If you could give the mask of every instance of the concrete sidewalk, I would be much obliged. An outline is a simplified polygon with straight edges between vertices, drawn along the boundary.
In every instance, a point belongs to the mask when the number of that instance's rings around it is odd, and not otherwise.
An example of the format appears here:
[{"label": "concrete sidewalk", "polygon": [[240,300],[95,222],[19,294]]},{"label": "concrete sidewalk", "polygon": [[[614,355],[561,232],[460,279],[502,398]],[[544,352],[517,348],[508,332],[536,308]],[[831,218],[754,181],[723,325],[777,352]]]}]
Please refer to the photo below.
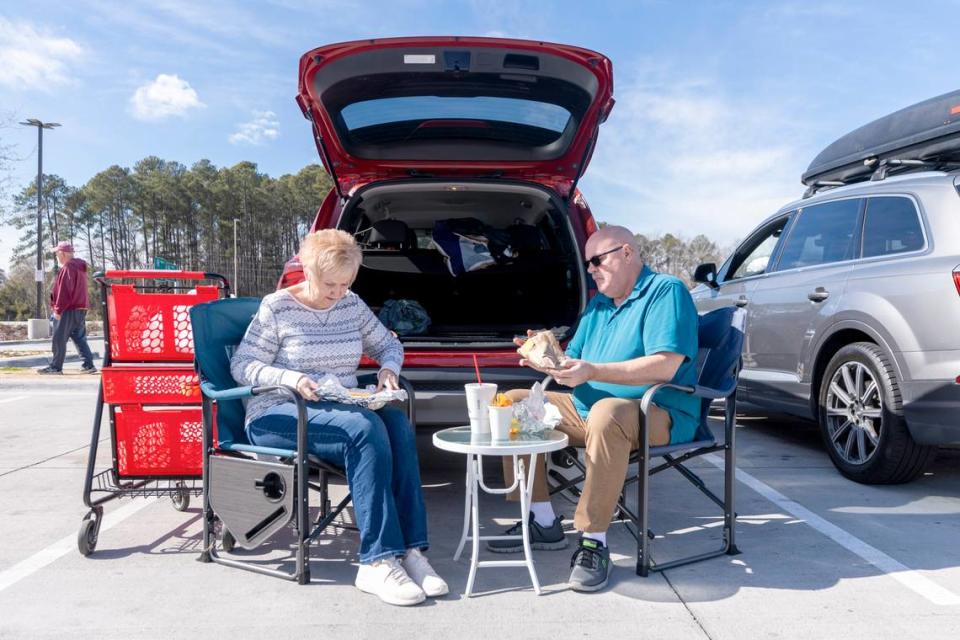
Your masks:
[{"label": "concrete sidewalk", "polygon": [[[42,340],[14,341],[0,342],[0,368],[25,368],[42,367],[48,365],[52,355],[51,342],[49,338]],[[93,353],[96,367],[100,368],[104,349],[104,341],[102,337],[88,338],[88,343]],[[80,363],[81,359],[72,342],[68,341],[65,365],[71,363]]]}]

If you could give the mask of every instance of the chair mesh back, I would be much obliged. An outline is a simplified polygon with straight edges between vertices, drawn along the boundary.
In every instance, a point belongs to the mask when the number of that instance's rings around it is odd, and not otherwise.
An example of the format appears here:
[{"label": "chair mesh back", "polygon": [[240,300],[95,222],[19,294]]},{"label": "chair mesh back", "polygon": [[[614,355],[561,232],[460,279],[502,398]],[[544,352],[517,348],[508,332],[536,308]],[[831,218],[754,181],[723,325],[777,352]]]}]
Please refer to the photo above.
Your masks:
[{"label": "chair mesh back", "polygon": [[[219,389],[227,389],[238,385],[230,373],[230,357],[243,338],[247,328],[260,305],[260,300],[256,298],[234,298],[218,300],[193,306],[190,311],[195,347],[195,366],[202,382],[210,382]],[[244,430],[245,408],[241,399],[217,402],[217,436],[220,444],[248,443]]]},{"label": "chair mesh back", "polygon": [[[699,348],[697,364],[698,378],[697,385],[720,391],[727,397],[735,391],[737,382],[737,373],[741,358],[746,314],[744,310],[731,307],[724,307],[699,316],[698,335],[698,344]],[[701,424],[696,438],[700,439],[701,435],[710,433],[707,423],[707,418],[711,400],[706,398],[701,400]]]}]

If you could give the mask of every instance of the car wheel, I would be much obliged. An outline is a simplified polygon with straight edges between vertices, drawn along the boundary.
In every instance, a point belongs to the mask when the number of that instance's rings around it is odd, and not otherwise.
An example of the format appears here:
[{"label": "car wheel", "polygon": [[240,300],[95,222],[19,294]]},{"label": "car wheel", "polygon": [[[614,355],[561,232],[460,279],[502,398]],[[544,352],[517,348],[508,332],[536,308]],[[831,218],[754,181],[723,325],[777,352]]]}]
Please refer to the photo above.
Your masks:
[{"label": "car wheel", "polygon": [[908,482],[921,474],[936,453],[936,447],[918,445],[910,435],[903,415],[902,400],[896,375],[889,357],[879,346],[868,342],[858,342],[843,347],[830,360],[819,384],[819,422],[824,443],[833,462],[840,472],[849,479],[866,484],[891,484]]}]

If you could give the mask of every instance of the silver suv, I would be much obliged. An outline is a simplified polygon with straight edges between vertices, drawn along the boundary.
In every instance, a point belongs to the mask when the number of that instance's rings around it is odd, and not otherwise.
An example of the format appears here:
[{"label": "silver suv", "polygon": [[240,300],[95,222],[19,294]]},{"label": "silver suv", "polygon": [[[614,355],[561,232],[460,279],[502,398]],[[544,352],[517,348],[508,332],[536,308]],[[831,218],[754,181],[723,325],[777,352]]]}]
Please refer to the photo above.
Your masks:
[{"label": "silver suv", "polygon": [[[791,203],[761,223],[721,266],[701,265],[693,295],[700,312],[734,304],[749,311],[739,398],[760,407],[818,420],[829,456],[844,476],[863,483],[904,483],[920,475],[940,445],[960,443],[960,170],[960,132],[918,137],[916,112],[921,106],[936,117],[928,130],[960,125],[959,91],[895,113],[843,137],[820,154],[803,177],[809,188],[805,198]],[[947,118],[930,108],[933,101],[946,102]]]}]

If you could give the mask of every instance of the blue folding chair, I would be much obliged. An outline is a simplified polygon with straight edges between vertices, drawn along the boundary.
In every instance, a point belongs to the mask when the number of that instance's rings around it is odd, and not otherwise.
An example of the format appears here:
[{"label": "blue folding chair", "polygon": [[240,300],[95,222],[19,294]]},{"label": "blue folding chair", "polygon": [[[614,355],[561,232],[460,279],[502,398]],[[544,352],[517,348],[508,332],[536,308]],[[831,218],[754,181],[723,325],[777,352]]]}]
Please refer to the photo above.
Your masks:
[{"label": "blue folding chair", "polygon": [[[692,387],[665,383],[651,386],[641,399],[641,412],[645,417],[656,393],[662,388],[673,388],[701,399],[700,421],[693,440],[687,443],[650,447],[645,419],[640,421],[640,448],[631,453],[630,462],[638,464],[636,476],[626,478],[618,504],[617,519],[623,519],[638,545],[636,567],[637,574],[646,577],[651,570],[659,571],[726,554],[735,555],[739,553],[735,543],[735,524],[736,514],[734,510],[736,393],[741,360],[746,314],[744,310],[728,307],[701,314],[698,323],[698,338],[697,385]],[[655,537],[647,528],[649,504],[649,477],[672,467],[722,509],[724,514],[723,541],[719,548],[660,563],[653,562],[649,541]],[[685,463],[694,458],[719,451],[724,451],[724,497],[720,499]],[[575,466],[581,471],[577,477],[563,480],[551,488],[551,494],[572,490],[577,493],[577,486],[584,480],[586,469],[574,450],[566,449],[558,457],[564,466]],[[709,408],[714,400],[724,400],[724,441],[718,444],[708,425]],[[626,488],[637,483],[637,502],[634,510],[627,505]],[[651,459],[662,458],[664,462],[651,467]]]},{"label": "blue folding chair", "polygon": [[[307,453],[306,403],[298,392],[290,386],[238,386],[230,371],[230,359],[260,305],[258,298],[232,298],[196,305],[190,311],[195,349],[195,367],[201,382],[203,426],[203,525],[201,562],[213,562],[306,583],[310,581],[309,544],[338,518],[351,501],[349,494],[332,509],[328,497],[328,482],[331,475],[345,477],[344,470]],[[283,393],[296,403],[298,411],[297,449],[289,450],[251,445],[246,437],[244,399],[267,393]],[[229,553],[236,543],[248,549],[257,546],[292,522],[296,533],[296,564],[293,572],[286,572],[219,555],[214,532],[219,520],[222,527],[221,548]],[[399,383],[408,393],[407,411],[411,426],[415,425],[413,387],[402,376]],[[311,525],[309,489],[319,492],[319,514]],[[234,533],[226,529],[226,518],[243,525]],[[359,377],[361,384],[375,383],[375,374]],[[313,469],[318,472],[318,482],[312,482],[308,476]],[[337,527],[350,529],[354,527],[338,522]],[[272,461],[258,460],[263,455]]]}]

